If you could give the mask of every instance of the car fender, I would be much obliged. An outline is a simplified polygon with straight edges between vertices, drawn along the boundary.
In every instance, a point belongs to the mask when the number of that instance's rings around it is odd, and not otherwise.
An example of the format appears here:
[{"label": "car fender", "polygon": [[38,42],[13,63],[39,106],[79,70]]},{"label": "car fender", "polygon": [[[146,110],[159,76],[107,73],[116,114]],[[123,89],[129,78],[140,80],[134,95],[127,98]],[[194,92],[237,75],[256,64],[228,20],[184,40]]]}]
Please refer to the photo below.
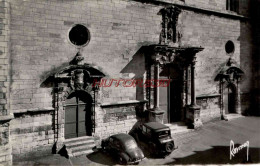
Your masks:
[{"label": "car fender", "polygon": [[130,157],[124,152],[120,152],[119,155],[120,156],[124,159],[127,161],[125,162],[128,162]]}]

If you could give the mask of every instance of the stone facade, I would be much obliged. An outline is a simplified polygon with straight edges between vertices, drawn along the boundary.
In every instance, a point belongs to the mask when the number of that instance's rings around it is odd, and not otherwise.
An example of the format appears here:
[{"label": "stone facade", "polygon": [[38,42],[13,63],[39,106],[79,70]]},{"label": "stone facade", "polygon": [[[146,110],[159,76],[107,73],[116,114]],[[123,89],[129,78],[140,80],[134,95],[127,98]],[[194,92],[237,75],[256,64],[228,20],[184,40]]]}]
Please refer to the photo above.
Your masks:
[{"label": "stone facade", "polygon": [[[91,66],[98,66],[97,70],[103,73],[103,79],[146,79],[147,73],[144,55],[139,49],[143,46],[159,43],[160,39],[162,16],[157,13],[164,7],[174,5],[181,9],[176,27],[179,33],[178,46],[183,47],[201,47],[205,49],[196,55],[195,76],[197,103],[200,108],[200,119],[204,122],[220,118],[221,103],[219,82],[214,80],[220,68],[229,61],[230,55],[226,53],[225,48],[226,41],[233,41],[235,48],[232,58],[243,71],[245,76],[238,85],[239,107],[244,115],[250,113],[253,88],[257,89],[258,84],[253,81],[260,74],[252,75],[253,71],[258,71],[258,67],[254,68],[252,56],[255,52],[252,40],[252,26],[247,17],[250,16],[249,2],[241,1],[239,8],[239,14],[226,10],[226,0],[160,0],[143,2],[138,0],[94,0],[64,1],[54,0],[50,1],[36,0],[23,1],[19,0],[0,0],[0,7],[0,102],[0,164],[10,165],[12,160],[12,153],[16,160],[20,157],[27,157],[33,154],[37,155],[48,154],[52,152],[55,143],[62,143],[64,139],[65,107],[64,102],[71,93],[69,82],[56,83],[52,81],[46,84],[46,80],[57,73],[61,69],[68,67],[76,54],[80,51],[86,63]],[[127,133],[137,121],[139,113],[146,110],[147,95],[144,88],[138,87],[123,87],[121,83],[119,86],[103,87],[93,92],[93,88],[86,92],[94,99],[92,105],[93,126],[92,135],[100,138],[104,138],[112,134],[122,132]],[[90,41],[87,46],[79,49],[69,42],[68,33],[74,24],[81,24],[86,26],[90,32]],[[154,102],[152,97],[150,102],[152,106]],[[259,65],[255,60],[255,67]]]},{"label": "stone facade", "polygon": [[45,111],[34,112],[30,111],[24,113],[16,114],[15,119],[10,122],[10,132],[12,144],[12,152],[14,156],[12,157],[15,159],[22,159],[25,157],[40,156],[44,154],[51,154],[52,152],[52,146],[54,143],[54,134],[52,122],[52,114],[49,110],[45,110]]}]

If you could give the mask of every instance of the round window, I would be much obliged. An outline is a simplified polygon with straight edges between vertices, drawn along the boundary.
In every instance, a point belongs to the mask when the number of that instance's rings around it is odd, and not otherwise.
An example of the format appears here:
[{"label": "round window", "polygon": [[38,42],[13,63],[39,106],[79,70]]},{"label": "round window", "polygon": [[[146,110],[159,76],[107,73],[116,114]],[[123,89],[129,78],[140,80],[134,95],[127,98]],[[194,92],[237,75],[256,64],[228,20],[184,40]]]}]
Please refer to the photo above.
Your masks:
[{"label": "round window", "polygon": [[225,51],[229,54],[234,52],[235,51],[235,47],[233,42],[229,40],[229,42],[228,40],[225,46]]},{"label": "round window", "polygon": [[88,29],[84,25],[80,24],[76,24],[70,29],[69,34],[68,36],[71,43],[77,46],[82,47],[86,46],[88,43],[90,39],[90,33]]}]

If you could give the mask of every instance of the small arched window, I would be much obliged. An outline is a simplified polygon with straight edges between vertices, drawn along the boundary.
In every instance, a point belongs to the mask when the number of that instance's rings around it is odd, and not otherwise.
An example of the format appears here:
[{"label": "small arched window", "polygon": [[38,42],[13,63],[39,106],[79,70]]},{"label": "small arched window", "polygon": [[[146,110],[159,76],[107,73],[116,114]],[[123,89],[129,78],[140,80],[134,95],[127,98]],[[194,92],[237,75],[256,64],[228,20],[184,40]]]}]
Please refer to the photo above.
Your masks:
[{"label": "small arched window", "polygon": [[239,11],[239,0],[226,0],[226,10],[233,11],[238,13]]}]

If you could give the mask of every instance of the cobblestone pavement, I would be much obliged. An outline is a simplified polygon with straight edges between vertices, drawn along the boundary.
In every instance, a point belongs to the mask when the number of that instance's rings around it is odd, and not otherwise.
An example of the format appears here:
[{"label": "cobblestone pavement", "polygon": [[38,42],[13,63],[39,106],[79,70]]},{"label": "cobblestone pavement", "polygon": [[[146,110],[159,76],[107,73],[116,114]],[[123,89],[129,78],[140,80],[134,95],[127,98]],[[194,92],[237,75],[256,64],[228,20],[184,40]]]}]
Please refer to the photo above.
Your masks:
[{"label": "cobblestone pavement", "polygon": [[[251,163],[260,163],[260,117],[241,117],[243,118],[234,119],[230,121],[219,121],[207,123],[199,130],[177,135],[174,136],[175,144],[179,147],[173,153],[165,158],[150,158],[149,155],[146,159],[139,163],[139,165],[161,165],[165,164],[169,165],[174,164],[232,164],[248,162]],[[98,151],[86,156],[76,157],[69,160],[57,155],[40,158],[22,162],[16,162],[13,164],[28,165],[101,165],[114,165],[118,163],[112,159],[109,154],[99,151]],[[230,143],[231,139],[235,144],[235,148],[249,140],[249,159],[247,162],[247,155],[246,148],[241,149],[230,161]]]}]

